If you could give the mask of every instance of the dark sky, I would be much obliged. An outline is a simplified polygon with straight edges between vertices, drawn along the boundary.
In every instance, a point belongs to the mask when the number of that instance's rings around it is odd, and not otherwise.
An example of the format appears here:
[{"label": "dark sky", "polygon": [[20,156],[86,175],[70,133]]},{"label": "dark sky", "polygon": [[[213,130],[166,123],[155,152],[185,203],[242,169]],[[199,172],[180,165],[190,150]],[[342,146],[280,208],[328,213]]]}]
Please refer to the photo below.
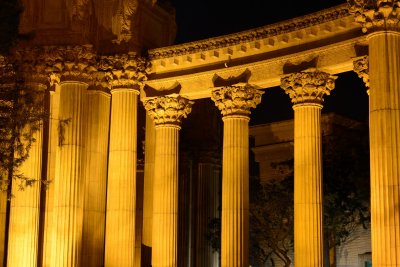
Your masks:
[{"label": "dark sky", "polygon": [[[236,32],[270,24],[310,13],[347,2],[343,0],[231,0],[171,0],[172,4],[176,10],[176,17],[178,29],[176,43],[182,43]],[[368,98],[363,83],[354,72],[340,74],[336,82],[336,87],[330,96],[326,97],[323,112],[335,112],[359,120],[367,121],[368,115]],[[289,97],[279,88],[269,88],[263,97],[262,104],[253,110],[251,123],[256,124],[292,118],[293,114]]]}]

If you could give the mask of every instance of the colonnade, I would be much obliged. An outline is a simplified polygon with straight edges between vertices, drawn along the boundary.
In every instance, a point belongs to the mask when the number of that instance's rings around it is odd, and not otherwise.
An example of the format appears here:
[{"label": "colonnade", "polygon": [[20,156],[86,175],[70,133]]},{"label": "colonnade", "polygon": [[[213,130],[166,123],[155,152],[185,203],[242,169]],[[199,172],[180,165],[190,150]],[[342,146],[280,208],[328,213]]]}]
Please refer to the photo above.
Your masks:
[{"label": "colonnade", "polygon": [[[7,266],[138,266],[135,254],[136,211],[137,115],[139,97],[147,74],[146,62],[132,54],[97,59],[90,46],[62,48],[57,51],[46,51],[49,62],[40,62],[34,57],[24,64],[32,64],[49,75],[44,80],[42,76],[29,85],[41,90],[52,87],[49,99],[49,116],[48,127],[43,127],[35,133],[36,143],[31,147],[30,158],[20,167],[23,173],[40,181],[43,176],[52,183],[40,201],[41,184],[37,183],[20,193],[12,182],[14,197],[10,204],[7,261]],[[400,44],[399,13],[400,1],[377,1],[374,5],[360,6],[360,1],[350,2],[352,12],[368,34],[369,54],[367,58],[355,59],[355,70],[369,87],[370,103],[371,199],[372,254],[374,266],[400,266],[400,101],[399,50]],[[142,244],[152,251],[151,261],[153,267],[178,266],[178,220],[179,134],[183,118],[189,116],[193,102],[181,94],[168,94],[160,96],[142,96],[142,101],[147,112],[145,149],[143,219]],[[323,266],[323,218],[322,165],[320,117],[324,97],[333,90],[336,77],[325,71],[314,69],[281,75],[281,86],[292,100],[294,112],[294,157],[295,267]],[[249,266],[249,159],[248,126],[251,110],[261,102],[262,91],[250,84],[233,84],[211,89],[211,98],[221,113],[224,126],[222,152],[222,210],[221,267]],[[202,180],[209,176],[207,166],[201,166]],[[199,261],[197,265],[206,266],[210,261]],[[38,225],[42,215],[44,227]],[[43,139],[45,129],[49,138]]]}]

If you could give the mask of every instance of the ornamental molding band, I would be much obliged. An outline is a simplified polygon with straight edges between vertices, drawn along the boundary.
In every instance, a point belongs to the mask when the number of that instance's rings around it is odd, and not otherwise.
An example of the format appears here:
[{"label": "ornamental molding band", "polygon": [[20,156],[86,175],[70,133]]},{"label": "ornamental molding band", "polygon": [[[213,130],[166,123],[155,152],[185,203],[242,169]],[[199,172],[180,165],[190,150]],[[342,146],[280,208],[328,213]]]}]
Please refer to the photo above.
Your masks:
[{"label": "ornamental molding band", "polygon": [[113,89],[124,88],[136,89],[139,90],[144,87],[144,83],[147,79],[148,74],[150,71],[150,63],[144,58],[139,56],[135,53],[127,53],[129,54],[124,54],[112,56],[106,56],[100,57],[98,68],[100,72],[104,72],[109,73],[109,78]]},{"label": "ornamental molding band", "polygon": [[155,49],[149,51],[149,56],[152,61],[157,59],[183,55],[227,47],[272,37],[275,36],[300,30],[317,25],[323,24],[349,16],[348,7],[349,6],[343,5],[331,8],[295,19],[268,25],[250,30],[214,38],[207,39],[200,41],[192,42],[174,46]]},{"label": "ornamental molding band", "polygon": [[144,102],[144,106],[147,111],[149,116],[154,120],[156,126],[169,125],[180,126],[182,119],[187,117],[187,116],[191,111],[192,105],[195,103],[179,95],[170,95],[168,96],[163,96],[145,99]]},{"label": "ornamental molding band", "polygon": [[294,105],[301,104],[317,104],[322,105],[324,95],[329,95],[332,90],[334,89],[337,76],[333,76],[328,73],[320,71],[314,70],[309,70],[295,73],[284,76],[281,79],[281,88],[290,96],[291,100]]},{"label": "ornamental molding band", "polygon": [[399,31],[400,13],[400,0],[348,0],[349,6],[349,13],[354,15],[355,21],[362,25],[362,30],[364,33],[374,31],[386,30],[390,30]]},{"label": "ornamental molding band", "polygon": [[217,88],[212,91],[211,99],[213,100],[223,116],[239,115],[244,116],[249,116],[251,112],[250,111],[251,108],[255,108],[261,101],[261,97],[264,92],[260,90],[256,89],[252,86],[247,84],[243,86],[241,85],[229,86]]},{"label": "ornamental molding band", "polygon": [[363,56],[363,57],[355,59],[353,63],[354,65],[354,72],[356,72],[359,78],[361,78],[365,84],[368,89],[369,87],[369,60],[368,56]]}]

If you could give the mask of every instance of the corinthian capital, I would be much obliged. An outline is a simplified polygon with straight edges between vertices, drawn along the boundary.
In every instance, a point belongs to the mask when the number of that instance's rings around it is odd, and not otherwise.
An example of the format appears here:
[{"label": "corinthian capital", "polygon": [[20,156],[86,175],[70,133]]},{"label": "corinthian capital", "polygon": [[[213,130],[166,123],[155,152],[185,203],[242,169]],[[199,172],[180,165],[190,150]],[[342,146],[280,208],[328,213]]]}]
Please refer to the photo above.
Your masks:
[{"label": "corinthian capital", "polygon": [[293,104],[313,103],[318,104],[322,104],[324,95],[329,95],[331,91],[335,86],[335,80],[337,77],[324,72],[318,71],[305,71],[287,75],[281,78],[281,88],[285,90],[285,93],[289,95]]},{"label": "corinthian capital", "polygon": [[357,74],[364,82],[367,88],[369,88],[369,61],[368,56],[364,56],[362,57],[357,59],[353,62],[354,70]]},{"label": "corinthian capital", "polygon": [[187,99],[178,95],[179,96],[163,96],[151,98],[144,100],[144,106],[147,111],[149,116],[153,118],[155,125],[175,125],[180,126],[182,119],[187,117],[187,115],[191,112],[191,108],[194,102]]},{"label": "corinthian capital", "polygon": [[256,89],[249,85],[243,86],[230,86],[218,88],[212,91],[212,95],[211,97],[217,107],[220,109],[223,116],[236,115],[242,115],[249,116],[251,108],[255,108],[261,101],[261,97],[263,93],[263,91]]},{"label": "corinthian capital", "polygon": [[378,30],[400,30],[399,26],[400,18],[400,0],[348,0],[349,6],[350,4],[349,12],[353,14],[355,18],[355,21],[361,24],[363,32],[373,31]]},{"label": "corinthian capital", "polygon": [[46,49],[45,54],[46,60],[48,65],[53,67],[53,72],[57,74],[61,82],[66,81],[75,81],[90,82],[93,78],[93,74],[97,71],[96,64],[96,56],[92,49],[92,46],[88,45],[86,46],[81,46],[53,47]]},{"label": "corinthian capital", "polygon": [[124,54],[122,55],[110,56],[101,58],[99,64],[99,70],[105,72],[109,72],[111,79],[111,84],[112,88],[116,89],[121,88],[136,88],[138,89],[143,87],[144,83],[147,79],[147,76],[150,71],[150,63],[143,58],[138,56],[135,54]]}]

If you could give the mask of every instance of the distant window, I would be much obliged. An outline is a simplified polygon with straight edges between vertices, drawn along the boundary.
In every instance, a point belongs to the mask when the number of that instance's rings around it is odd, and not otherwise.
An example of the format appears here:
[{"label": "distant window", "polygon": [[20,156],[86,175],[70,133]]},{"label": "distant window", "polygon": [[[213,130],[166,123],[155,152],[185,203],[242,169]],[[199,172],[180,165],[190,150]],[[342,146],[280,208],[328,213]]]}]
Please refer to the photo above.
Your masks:
[{"label": "distant window", "polygon": [[372,262],[370,261],[366,261],[364,266],[367,267],[372,267]]}]

